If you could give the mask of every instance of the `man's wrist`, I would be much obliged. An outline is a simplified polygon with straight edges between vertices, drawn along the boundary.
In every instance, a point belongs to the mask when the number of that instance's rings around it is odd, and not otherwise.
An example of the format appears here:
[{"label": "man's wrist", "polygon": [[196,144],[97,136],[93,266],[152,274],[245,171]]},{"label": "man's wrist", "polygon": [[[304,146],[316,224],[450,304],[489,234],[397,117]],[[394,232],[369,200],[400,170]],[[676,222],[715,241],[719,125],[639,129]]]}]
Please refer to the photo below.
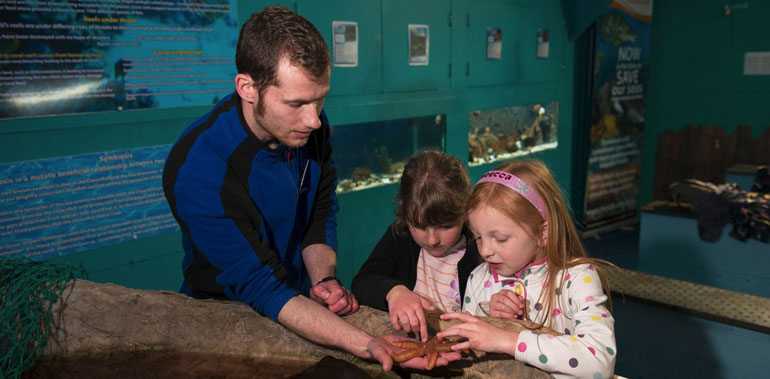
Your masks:
[{"label": "man's wrist", "polygon": [[333,276],[329,276],[325,277],[317,282],[315,285],[316,286],[322,283],[334,280],[334,281],[338,281],[336,282],[341,285],[340,281],[335,276],[331,275]]}]

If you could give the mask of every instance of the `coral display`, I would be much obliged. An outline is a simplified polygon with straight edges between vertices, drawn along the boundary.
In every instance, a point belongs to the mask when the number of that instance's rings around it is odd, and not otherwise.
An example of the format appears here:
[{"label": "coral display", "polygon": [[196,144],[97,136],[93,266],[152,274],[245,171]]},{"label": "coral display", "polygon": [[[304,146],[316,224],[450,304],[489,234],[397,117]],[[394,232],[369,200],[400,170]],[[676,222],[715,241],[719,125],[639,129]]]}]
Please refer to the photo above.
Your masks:
[{"label": "coral display", "polygon": [[557,147],[558,107],[557,101],[542,105],[538,104],[476,111],[470,112],[470,120],[468,140],[469,146],[469,166],[476,166],[530,154],[536,152]]},{"label": "coral display", "polygon": [[432,148],[444,151],[446,127],[446,117],[442,115],[427,116],[356,124],[338,125],[332,126],[333,157],[338,166],[337,176],[338,180],[337,193],[344,193],[398,182],[408,158],[421,149]]}]

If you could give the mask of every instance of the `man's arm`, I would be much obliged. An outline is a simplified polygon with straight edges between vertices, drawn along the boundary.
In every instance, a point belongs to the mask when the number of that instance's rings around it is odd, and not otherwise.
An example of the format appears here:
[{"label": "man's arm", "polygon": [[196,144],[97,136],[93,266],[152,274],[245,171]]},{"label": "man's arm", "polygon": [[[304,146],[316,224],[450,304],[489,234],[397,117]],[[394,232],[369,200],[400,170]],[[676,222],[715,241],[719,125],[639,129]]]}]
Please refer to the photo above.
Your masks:
[{"label": "man's arm", "polygon": [[304,248],[302,251],[302,257],[312,285],[316,284],[322,279],[331,276],[335,276],[337,255],[335,251],[330,246],[323,244],[314,244]]},{"label": "man's arm", "polygon": [[[313,342],[345,350],[363,359],[379,361],[385,371],[389,371],[394,363],[389,353],[394,349],[390,342],[396,340],[405,338],[391,335],[376,338],[368,335],[360,329],[348,323],[319,304],[303,296],[299,295],[289,300],[278,314],[278,322],[295,333]],[[399,365],[403,367],[424,370],[429,362],[423,357],[416,357]],[[455,352],[441,354],[436,363],[437,366],[443,366],[454,360],[460,359],[460,354]]]},{"label": "man's arm", "polygon": [[294,332],[312,341],[323,345],[332,346],[346,350],[359,357],[370,358],[367,346],[372,337],[356,327],[348,323],[316,302],[301,295],[297,295],[287,302],[278,314],[278,322]]}]

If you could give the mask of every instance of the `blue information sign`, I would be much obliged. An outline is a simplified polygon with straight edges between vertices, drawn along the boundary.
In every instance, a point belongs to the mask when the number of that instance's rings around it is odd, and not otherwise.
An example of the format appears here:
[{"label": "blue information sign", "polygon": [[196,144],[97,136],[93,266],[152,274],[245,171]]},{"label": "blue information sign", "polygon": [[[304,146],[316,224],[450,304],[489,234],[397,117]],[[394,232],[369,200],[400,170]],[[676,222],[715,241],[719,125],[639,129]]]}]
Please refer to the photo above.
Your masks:
[{"label": "blue information sign", "polygon": [[162,191],[161,174],[171,145],[158,146],[13,163],[0,165],[0,258],[22,256],[38,259],[67,254],[177,230],[178,226],[170,212]]},{"label": "blue information sign", "polygon": [[59,114],[207,105],[215,103],[233,89],[235,44],[238,36],[235,0],[105,1],[49,1],[17,0],[4,2],[0,18],[0,118],[26,117]]}]

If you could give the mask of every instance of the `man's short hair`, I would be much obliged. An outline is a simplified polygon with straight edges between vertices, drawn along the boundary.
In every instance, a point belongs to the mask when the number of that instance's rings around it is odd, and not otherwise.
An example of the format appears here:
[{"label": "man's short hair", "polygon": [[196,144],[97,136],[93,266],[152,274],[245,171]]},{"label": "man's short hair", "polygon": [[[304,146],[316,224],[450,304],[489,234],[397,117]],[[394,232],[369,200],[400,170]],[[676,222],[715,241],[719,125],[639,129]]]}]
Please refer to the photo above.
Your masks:
[{"label": "man's short hair", "polygon": [[331,59],[327,44],[316,28],[308,20],[283,6],[271,6],[253,14],[245,23],[240,32],[236,50],[236,66],[239,73],[248,74],[259,89],[260,100],[267,86],[277,85],[277,66],[281,58],[288,57],[291,64],[302,68],[313,77],[320,79],[329,71]]}]

